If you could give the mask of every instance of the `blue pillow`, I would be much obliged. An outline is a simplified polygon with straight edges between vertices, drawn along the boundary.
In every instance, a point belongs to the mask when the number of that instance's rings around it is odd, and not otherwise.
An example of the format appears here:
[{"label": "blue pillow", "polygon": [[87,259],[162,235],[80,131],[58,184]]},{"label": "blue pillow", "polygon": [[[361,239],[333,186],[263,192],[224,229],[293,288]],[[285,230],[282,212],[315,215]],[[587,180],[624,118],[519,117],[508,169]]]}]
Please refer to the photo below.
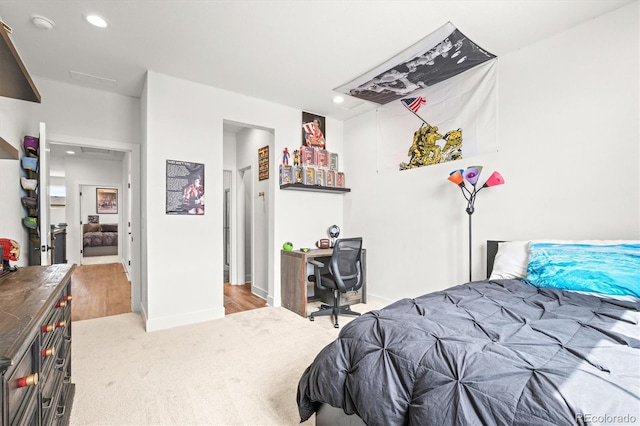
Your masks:
[{"label": "blue pillow", "polygon": [[574,243],[532,242],[529,245],[529,255],[526,282],[537,287],[550,287],[559,289],[592,292],[608,295],[628,295],[640,297],[640,243],[604,244]]}]

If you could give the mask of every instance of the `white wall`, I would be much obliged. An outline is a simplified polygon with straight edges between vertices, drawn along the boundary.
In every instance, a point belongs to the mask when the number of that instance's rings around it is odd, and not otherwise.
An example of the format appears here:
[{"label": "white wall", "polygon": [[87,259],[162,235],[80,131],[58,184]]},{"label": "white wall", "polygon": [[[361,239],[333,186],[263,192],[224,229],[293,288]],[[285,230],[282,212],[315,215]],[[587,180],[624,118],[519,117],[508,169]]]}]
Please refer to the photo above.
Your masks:
[{"label": "white wall", "polygon": [[34,76],[35,83],[42,96],[42,103],[34,108],[32,120],[36,123],[45,121],[48,135],[72,135],[72,136],[138,144],[140,143],[140,99],[114,94],[109,92],[52,81]]},{"label": "white wall", "polygon": [[350,231],[364,236],[368,265],[368,294],[383,301],[415,296],[468,281],[467,237],[468,225],[464,199],[460,192],[447,178],[451,170],[477,164],[485,166],[481,182],[495,169],[505,176],[506,185],[488,189],[479,194],[473,219],[474,241],[473,279],[485,277],[485,240],[492,239],[571,238],[576,239],[640,239],[640,217],[638,55],[638,2],[499,59],[499,152],[457,162],[394,173],[376,174],[376,151],[370,143],[378,139],[373,112],[345,122],[345,167],[348,183],[354,190],[345,201],[345,223]]},{"label": "white wall", "polygon": [[[47,136],[62,135],[80,139],[84,138],[138,144],[140,139],[140,99],[122,96],[103,91],[80,87],[32,76],[42,98],[41,104],[0,97],[0,136],[19,149],[22,156],[22,140],[25,135],[38,136],[39,122],[45,122],[47,126]],[[20,167],[18,161],[0,159],[0,238],[9,238],[17,240],[24,251],[28,248],[27,231],[20,223],[25,212],[20,203],[21,192],[19,185]],[[17,265],[24,267],[27,263],[27,256],[22,255]]]},{"label": "white wall", "polygon": [[[202,217],[169,216],[164,214],[165,196],[165,160],[172,159],[204,163],[207,183],[207,200],[222,200],[223,140],[223,120],[275,129],[274,152],[281,152],[286,146],[291,148],[300,144],[301,111],[296,109],[155,73],[150,71],[147,76],[146,89],[142,101],[146,108],[143,119],[146,123],[146,167],[143,163],[146,194],[147,258],[148,301],[147,330],[153,330],[220,317],[224,316],[222,279],[222,208],[208,208]],[[284,240],[291,240],[297,247],[310,246],[320,237],[325,236],[328,225],[342,222],[342,196],[334,194],[308,193],[280,190],[275,172],[267,182],[273,195],[268,214],[270,225],[268,232],[273,245],[270,249],[268,262],[272,267],[269,277],[270,294],[274,295],[273,305],[280,305],[280,248]],[[342,154],[342,123],[327,117],[327,127],[331,137],[328,143],[329,149]],[[172,263],[189,267],[167,269],[166,241],[172,241]],[[272,170],[277,161],[274,157],[271,161]]]},{"label": "white wall", "polygon": [[[7,238],[17,241],[21,247],[22,253],[17,263],[12,261],[12,265],[23,266],[28,265],[28,234],[26,229],[22,224],[22,219],[26,212],[23,208],[20,200],[24,193],[21,189],[19,178],[22,174],[19,160],[5,159],[0,159],[0,238]],[[0,136],[19,151],[19,157],[23,156],[23,139],[25,135],[32,135],[37,136],[38,130],[38,123],[33,124],[29,118],[33,103],[4,97],[0,97]]]}]

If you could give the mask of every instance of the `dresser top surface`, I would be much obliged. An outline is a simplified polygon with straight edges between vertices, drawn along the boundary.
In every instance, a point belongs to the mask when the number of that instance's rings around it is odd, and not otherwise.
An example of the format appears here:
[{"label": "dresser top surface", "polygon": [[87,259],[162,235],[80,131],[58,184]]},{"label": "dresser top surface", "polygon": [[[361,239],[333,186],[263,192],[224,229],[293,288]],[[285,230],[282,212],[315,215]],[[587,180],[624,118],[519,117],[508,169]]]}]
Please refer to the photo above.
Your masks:
[{"label": "dresser top surface", "polygon": [[57,264],[49,266],[32,266],[20,268],[16,271],[0,278],[0,368],[4,364],[11,363],[22,343],[35,328],[39,322],[56,300],[65,284],[69,281],[76,264]]}]

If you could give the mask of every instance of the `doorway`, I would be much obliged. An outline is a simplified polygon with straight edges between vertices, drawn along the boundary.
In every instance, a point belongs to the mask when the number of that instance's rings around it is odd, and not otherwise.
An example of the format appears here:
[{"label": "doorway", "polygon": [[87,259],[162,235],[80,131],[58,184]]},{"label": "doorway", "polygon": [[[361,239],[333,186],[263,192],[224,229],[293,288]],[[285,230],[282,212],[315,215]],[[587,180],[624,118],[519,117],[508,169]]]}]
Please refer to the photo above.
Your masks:
[{"label": "doorway", "polygon": [[82,224],[88,222],[88,213],[91,207],[81,207],[83,201],[80,196],[80,186],[88,186],[88,193],[95,194],[95,187],[117,188],[117,214],[100,215],[100,223],[117,223],[117,261],[119,268],[113,268],[118,277],[128,283],[129,296],[124,299],[130,310],[137,313],[141,312],[141,296],[146,293],[141,287],[139,262],[140,258],[140,145],[102,140],[87,139],[78,137],[52,134],[49,138],[52,158],[57,157],[57,161],[52,161],[50,174],[62,193],[53,198],[60,205],[50,206],[54,220],[66,224],[67,238],[67,262],[82,265],[83,259]]},{"label": "doorway", "polygon": [[[225,285],[225,310],[228,314],[227,305],[231,302],[228,290],[239,290],[246,289],[245,296],[257,298],[263,307],[271,296],[269,292],[269,228],[268,218],[269,179],[260,179],[257,172],[258,164],[258,150],[273,146],[273,130],[260,128],[254,126],[224,121],[224,175],[223,202],[223,243],[224,281],[234,288],[230,289]],[[272,172],[271,178],[277,178],[277,173]]]},{"label": "doorway", "polygon": [[[80,210],[79,214],[81,227],[80,240],[79,244],[81,248],[81,265],[114,263],[123,262],[121,245],[123,228],[122,214],[121,185],[114,186],[106,185],[80,185],[79,196],[80,202],[78,203]],[[107,209],[108,213],[101,212],[99,208],[101,204],[101,196],[104,192],[111,196],[116,209]]]}]

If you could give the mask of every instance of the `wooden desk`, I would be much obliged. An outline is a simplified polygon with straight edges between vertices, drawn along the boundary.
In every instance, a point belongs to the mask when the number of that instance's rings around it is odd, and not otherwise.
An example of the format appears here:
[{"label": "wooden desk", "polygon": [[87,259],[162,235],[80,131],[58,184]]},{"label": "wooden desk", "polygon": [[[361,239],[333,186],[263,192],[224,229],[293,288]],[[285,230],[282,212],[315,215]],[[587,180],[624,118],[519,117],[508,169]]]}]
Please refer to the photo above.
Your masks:
[{"label": "wooden desk", "polygon": [[[281,250],[281,294],[282,306],[304,317],[307,317],[307,305],[308,299],[307,295],[308,275],[313,273],[307,271],[308,260],[320,258],[330,258],[333,252],[333,249],[313,249],[305,253],[299,250],[295,250],[289,251]],[[363,248],[361,258],[362,266],[362,270],[364,281],[363,286],[356,292],[341,293],[340,304],[366,303],[366,250]],[[314,288],[316,297],[322,292],[319,288]]]}]

